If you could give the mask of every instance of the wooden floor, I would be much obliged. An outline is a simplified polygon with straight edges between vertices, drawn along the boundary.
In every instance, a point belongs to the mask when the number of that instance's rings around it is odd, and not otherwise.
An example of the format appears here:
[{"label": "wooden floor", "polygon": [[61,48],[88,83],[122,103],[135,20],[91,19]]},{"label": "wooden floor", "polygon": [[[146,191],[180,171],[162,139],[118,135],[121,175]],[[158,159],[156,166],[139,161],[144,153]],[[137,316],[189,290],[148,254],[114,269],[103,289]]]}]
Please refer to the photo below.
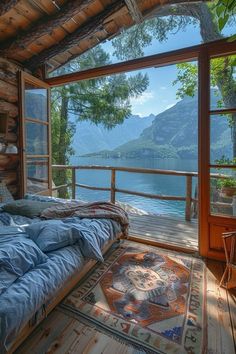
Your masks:
[{"label": "wooden floor", "polygon": [[[122,343],[83,324],[78,320],[73,318],[56,308],[48,317],[33,333],[14,354],[98,354],[143,354],[142,351],[132,348]],[[227,292],[218,286],[224,268],[224,264],[216,261],[207,261],[207,332],[208,344],[205,353],[212,354],[235,354],[236,330],[236,291],[232,292]]]},{"label": "wooden floor", "polygon": [[145,215],[129,214],[130,224],[130,228],[129,232],[130,236],[136,236],[147,240],[151,240],[156,241],[161,244],[171,245],[189,249],[198,250],[198,223],[196,219],[194,219],[190,222],[186,221],[182,218],[171,217],[155,215]]}]

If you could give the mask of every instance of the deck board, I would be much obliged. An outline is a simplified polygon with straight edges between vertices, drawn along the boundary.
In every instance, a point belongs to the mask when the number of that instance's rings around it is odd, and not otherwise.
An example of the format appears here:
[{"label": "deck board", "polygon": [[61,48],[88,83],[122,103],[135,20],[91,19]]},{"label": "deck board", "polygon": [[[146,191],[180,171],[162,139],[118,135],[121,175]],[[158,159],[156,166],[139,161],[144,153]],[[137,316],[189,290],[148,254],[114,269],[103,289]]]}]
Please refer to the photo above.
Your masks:
[{"label": "deck board", "polygon": [[163,243],[166,244],[181,246],[195,250],[198,250],[198,224],[196,220],[189,222],[181,218],[162,216],[153,214],[151,215],[145,215],[131,214],[130,212],[129,216],[130,222],[130,226],[129,235]]}]

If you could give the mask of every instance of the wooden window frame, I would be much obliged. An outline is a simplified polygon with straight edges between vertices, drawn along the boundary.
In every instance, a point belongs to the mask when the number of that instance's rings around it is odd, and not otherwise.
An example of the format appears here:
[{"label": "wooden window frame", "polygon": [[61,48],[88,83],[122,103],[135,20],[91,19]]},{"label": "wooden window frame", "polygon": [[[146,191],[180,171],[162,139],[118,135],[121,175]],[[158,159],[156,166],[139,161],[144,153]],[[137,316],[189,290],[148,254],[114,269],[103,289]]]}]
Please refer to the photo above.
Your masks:
[{"label": "wooden window frame", "polygon": [[[94,68],[82,71],[49,78],[45,78],[45,82],[51,87],[53,87],[89,79],[126,72],[153,67],[160,67],[188,61],[196,60],[198,63],[198,85],[199,89],[198,96],[198,165],[199,203],[199,253],[203,256],[220,259],[224,259],[223,253],[217,252],[210,250],[210,224],[219,222],[219,217],[210,215],[210,192],[209,159],[210,129],[209,125],[210,103],[210,59],[221,56],[236,54],[236,41],[231,42],[226,39],[216,41],[202,44],[199,45],[159,54],[109,65],[98,68]],[[220,224],[231,227],[235,226],[235,222],[231,219],[227,217],[220,217]],[[214,110],[212,114],[219,114],[218,110]],[[234,108],[230,111],[235,112]]]},{"label": "wooden window frame", "polygon": [[[36,194],[43,194],[50,195],[52,191],[52,174],[51,167],[52,163],[51,144],[51,130],[50,107],[50,92],[48,92],[47,99],[47,114],[48,120],[46,121],[35,119],[25,117],[25,100],[25,82],[33,85],[37,87],[46,89],[50,91],[50,85],[43,81],[31,75],[24,71],[19,71],[19,92],[20,112],[20,134],[19,138],[20,142],[20,152],[21,170],[21,174],[20,178],[21,182],[20,187],[20,196],[23,197],[27,191],[27,179],[26,172],[27,158],[44,158],[48,160],[48,189]],[[30,155],[26,154],[25,149],[25,138],[26,140],[25,131],[25,122],[30,122],[42,125],[48,127],[47,131],[48,153],[44,155]]]}]

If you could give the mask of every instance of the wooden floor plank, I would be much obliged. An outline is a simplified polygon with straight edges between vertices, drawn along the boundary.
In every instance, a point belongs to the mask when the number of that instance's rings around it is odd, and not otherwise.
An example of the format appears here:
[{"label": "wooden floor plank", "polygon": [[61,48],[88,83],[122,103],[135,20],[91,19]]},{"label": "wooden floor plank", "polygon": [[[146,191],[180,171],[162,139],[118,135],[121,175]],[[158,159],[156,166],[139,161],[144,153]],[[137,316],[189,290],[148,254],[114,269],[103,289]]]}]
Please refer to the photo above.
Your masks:
[{"label": "wooden floor plank", "polygon": [[132,236],[143,238],[159,242],[160,243],[180,246],[197,250],[198,248],[198,224],[196,220],[190,222],[185,220],[181,218],[158,215],[153,214],[151,215],[145,215],[129,214],[130,225],[129,234]]},{"label": "wooden floor plank", "polygon": [[236,289],[231,289],[227,294],[229,306],[230,315],[231,319],[232,330],[233,334],[235,349],[235,353],[236,351]]},{"label": "wooden floor plank", "polygon": [[235,353],[235,349],[232,328],[228,301],[227,294],[225,289],[219,287],[219,282],[223,273],[223,267],[222,263],[214,261],[207,261],[207,305],[208,327],[208,352],[216,354],[230,354]]}]

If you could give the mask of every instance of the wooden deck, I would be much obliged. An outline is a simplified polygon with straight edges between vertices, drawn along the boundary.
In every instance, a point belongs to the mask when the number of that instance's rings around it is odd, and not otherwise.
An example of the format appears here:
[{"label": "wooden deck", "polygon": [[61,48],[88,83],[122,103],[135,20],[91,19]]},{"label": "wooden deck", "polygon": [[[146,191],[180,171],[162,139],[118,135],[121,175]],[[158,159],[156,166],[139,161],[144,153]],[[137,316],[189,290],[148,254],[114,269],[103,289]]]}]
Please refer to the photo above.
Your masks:
[{"label": "wooden deck", "polygon": [[155,241],[160,244],[164,245],[177,246],[180,248],[193,249],[191,250],[198,251],[198,224],[197,220],[187,221],[183,218],[169,217],[165,216],[153,215],[145,215],[129,214],[130,226],[129,235],[140,238],[150,241]]},{"label": "wooden deck", "polygon": [[[21,346],[14,354],[40,354],[44,353],[51,354],[130,354],[145,354],[143,351],[132,348],[103,333],[98,332],[96,329],[85,325],[77,319],[76,319],[56,308],[43,322]],[[206,284],[207,288],[207,344],[206,353],[223,354],[235,354],[236,330],[236,291],[227,292],[224,288],[219,288],[219,281],[223,273],[224,264],[216,261],[207,261],[207,280]]]}]

